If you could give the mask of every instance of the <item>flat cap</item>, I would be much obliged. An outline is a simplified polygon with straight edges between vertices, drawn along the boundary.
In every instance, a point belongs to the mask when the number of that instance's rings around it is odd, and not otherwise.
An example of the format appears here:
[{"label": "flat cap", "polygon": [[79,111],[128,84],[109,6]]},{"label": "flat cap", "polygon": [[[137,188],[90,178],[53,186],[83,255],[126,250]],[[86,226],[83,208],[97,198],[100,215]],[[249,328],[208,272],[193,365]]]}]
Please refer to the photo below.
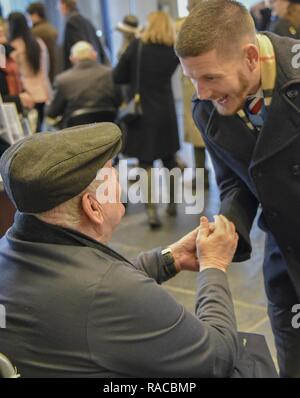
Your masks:
[{"label": "flat cap", "polygon": [[102,167],[120,151],[122,144],[121,131],[114,123],[98,123],[100,124],[85,125],[67,129],[57,132],[36,134],[20,141],[8,149],[3,155],[0,161],[0,171],[7,194],[20,212],[37,214],[47,211],[73,198],[85,190],[96,177],[98,170]]}]

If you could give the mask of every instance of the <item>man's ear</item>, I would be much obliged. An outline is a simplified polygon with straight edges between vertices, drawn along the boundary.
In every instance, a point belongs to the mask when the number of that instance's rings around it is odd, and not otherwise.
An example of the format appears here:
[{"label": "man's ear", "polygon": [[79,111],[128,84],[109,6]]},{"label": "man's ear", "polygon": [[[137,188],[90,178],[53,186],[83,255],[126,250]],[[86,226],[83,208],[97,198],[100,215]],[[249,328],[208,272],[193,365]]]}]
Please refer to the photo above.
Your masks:
[{"label": "man's ear", "polygon": [[247,64],[251,71],[255,70],[259,62],[259,51],[257,47],[253,44],[249,44],[244,47],[244,51],[246,56],[246,60]]},{"label": "man's ear", "polygon": [[101,207],[97,200],[89,193],[85,193],[82,198],[82,207],[85,214],[88,219],[94,224],[101,225],[104,221],[101,209]]}]

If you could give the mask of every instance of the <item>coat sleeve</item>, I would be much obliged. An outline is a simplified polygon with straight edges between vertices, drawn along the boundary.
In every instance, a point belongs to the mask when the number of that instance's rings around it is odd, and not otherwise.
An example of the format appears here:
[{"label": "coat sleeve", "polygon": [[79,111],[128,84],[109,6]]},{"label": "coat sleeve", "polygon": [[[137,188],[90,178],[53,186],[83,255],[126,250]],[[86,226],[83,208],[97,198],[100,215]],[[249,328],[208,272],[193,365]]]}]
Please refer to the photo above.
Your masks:
[{"label": "coat sleeve", "polygon": [[135,58],[136,51],[137,45],[138,40],[134,40],[128,47],[124,53],[121,57],[118,63],[113,72],[113,76],[115,84],[131,84],[133,61]]},{"label": "coat sleeve", "polygon": [[148,276],[153,279],[160,284],[168,280],[176,275],[176,270],[175,266],[167,266],[162,255],[161,254],[162,248],[158,248],[149,252],[141,253],[133,262],[137,269],[143,272]]},{"label": "coat sleeve", "polygon": [[215,172],[217,182],[220,192],[221,207],[220,208],[220,214],[222,214],[235,224],[239,237],[239,243],[233,261],[236,262],[242,262],[248,260],[250,257],[252,249],[250,238],[250,233],[258,208],[259,202],[246,185],[239,177],[232,168],[230,168],[218,154],[216,150],[206,136],[206,122],[208,119],[207,110],[201,108],[202,103],[196,102],[193,109],[193,114],[194,120],[202,135],[212,160]]},{"label": "coat sleeve", "polygon": [[206,270],[199,274],[198,288],[196,302],[196,316],[190,313],[181,305],[164,289],[139,271],[122,266],[111,268],[99,285],[88,315],[88,343],[92,360],[112,373],[126,377],[196,377],[229,377],[233,370],[237,356],[237,333],[233,305],[228,285],[226,274],[219,270],[213,269]]}]

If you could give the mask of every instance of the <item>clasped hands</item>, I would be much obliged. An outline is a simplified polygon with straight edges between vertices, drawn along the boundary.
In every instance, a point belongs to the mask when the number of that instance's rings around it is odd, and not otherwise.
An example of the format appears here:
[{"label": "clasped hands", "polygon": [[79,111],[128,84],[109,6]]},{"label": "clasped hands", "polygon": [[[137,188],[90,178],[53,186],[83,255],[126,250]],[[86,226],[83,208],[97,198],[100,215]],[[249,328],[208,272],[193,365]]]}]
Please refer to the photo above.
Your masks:
[{"label": "clasped hands", "polygon": [[219,269],[225,272],[231,263],[237,248],[238,238],[234,224],[222,215],[214,216],[215,223],[210,223],[206,217],[200,217],[200,226],[190,233],[185,236],[177,242],[169,246],[175,261],[175,266],[178,272],[185,270],[197,272],[210,268],[214,268]]}]

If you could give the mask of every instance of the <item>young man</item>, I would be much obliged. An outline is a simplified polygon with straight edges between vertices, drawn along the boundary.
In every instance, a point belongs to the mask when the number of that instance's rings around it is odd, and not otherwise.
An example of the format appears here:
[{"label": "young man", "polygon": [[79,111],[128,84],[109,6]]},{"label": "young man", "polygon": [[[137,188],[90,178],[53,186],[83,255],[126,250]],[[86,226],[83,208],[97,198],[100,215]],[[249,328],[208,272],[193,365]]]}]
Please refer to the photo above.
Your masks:
[{"label": "young man", "polygon": [[245,7],[236,1],[226,0],[211,0],[195,8],[181,29],[176,46],[185,74],[194,82],[198,98],[194,99],[193,117],[203,136],[213,161],[221,196],[221,213],[235,223],[240,238],[235,260],[244,261],[250,257],[251,249],[249,234],[260,204],[262,209],[258,225],[267,233],[264,267],[265,285],[269,303],[269,313],[276,342],[281,375],[287,377],[300,376],[300,330],[292,328],[293,306],[300,302],[300,250],[299,246],[300,224],[298,220],[300,209],[300,158],[300,72],[297,54],[300,42],[270,34],[256,35],[253,20]]}]

